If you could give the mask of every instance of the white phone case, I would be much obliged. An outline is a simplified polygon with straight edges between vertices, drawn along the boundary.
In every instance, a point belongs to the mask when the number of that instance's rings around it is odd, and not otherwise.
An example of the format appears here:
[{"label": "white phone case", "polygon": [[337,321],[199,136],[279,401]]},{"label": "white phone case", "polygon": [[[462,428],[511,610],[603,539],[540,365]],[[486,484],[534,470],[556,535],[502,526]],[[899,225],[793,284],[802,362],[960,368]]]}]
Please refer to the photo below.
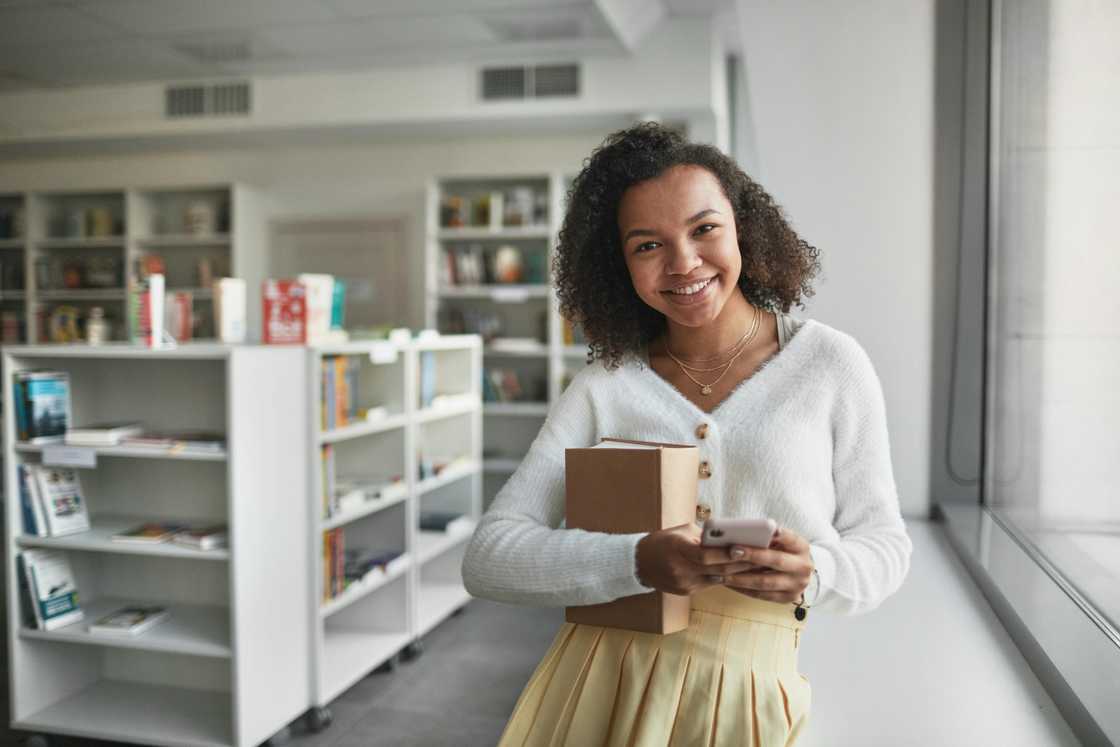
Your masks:
[{"label": "white phone case", "polygon": [[724,547],[738,545],[767,548],[777,529],[777,523],[771,519],[729,519],[709,518],[703,525],[702,545],[708,547]]}]

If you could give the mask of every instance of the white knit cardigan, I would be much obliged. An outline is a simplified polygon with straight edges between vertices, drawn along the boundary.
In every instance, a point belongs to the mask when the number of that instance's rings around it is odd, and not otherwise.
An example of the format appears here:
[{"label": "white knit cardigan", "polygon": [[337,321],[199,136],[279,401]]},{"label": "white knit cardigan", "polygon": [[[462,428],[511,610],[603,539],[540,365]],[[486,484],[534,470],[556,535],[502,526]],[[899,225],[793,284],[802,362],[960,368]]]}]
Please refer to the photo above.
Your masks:
[{"label": "white knit cardigan", "polygon": [[[471,594],[507,602],[551,606],[594,604],[649,591],[636,577],[636,545],[645,534],[606,534],[563,528],[565,448],[593,445],[605,436],[696,445],[711,468],[711,477],[699,480],[699,498],[718,517],[768,517],[808,539],[819,579],[805,595],[815,609],[853,615],[871,610],[898,589],[907,573],[912,546],[901,516],[891,462],[884,402],[880,381],[866,352],[853,337],[816,320],[794,319],[796,332],[783,348],[740,385],[709,415],[649,367],[644,356],[631,355],[614,371],[597,362],[580,371],[555,405],[525,457],[482,518],[467,548],[462,568],[464,582]],[[699,425],[707,424],[706,438],[698,438]]]}]

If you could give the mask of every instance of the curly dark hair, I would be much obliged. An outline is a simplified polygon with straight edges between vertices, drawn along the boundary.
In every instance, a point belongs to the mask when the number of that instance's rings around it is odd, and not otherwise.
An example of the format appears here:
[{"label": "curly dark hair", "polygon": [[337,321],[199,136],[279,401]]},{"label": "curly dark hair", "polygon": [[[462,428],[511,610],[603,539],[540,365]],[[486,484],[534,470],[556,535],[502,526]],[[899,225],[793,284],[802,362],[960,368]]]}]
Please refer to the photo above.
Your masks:
[{"label": "curly dark hair", "polygon": [[675,165],[695,165],[709,170],[718,180],[733,209],[743,266],[738,283],[748,301],[763,309],[788,311],[793,303],[804,309],[801,297],[815,295],[810,283],[820,269],[819,250],[798,237],[771,196],[739,168],[735,161],[711,145],[691,143],[675,131],[655,123],[644,123],[613,133],[589,156],[567,193],[568,205],[552,266],[562,314],[581,327],[589,343],[589,361],[599,357],[610,368],[617,367],[624,356],[649,344],[665,327],[665,316],[642,301],[633,287],[622,250],[617,219],[621,197],[631,185],[656,177]]}]

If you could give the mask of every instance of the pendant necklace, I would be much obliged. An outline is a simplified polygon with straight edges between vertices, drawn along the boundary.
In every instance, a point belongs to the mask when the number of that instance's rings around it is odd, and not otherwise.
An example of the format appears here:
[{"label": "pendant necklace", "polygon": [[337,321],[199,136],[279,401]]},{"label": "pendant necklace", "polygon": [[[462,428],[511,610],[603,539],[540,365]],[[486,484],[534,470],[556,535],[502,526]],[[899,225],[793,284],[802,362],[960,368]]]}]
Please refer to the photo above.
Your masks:
[{"label": "pendant necklace", "polygon": [[759,326],[760,314],[755,306],[755,314],[751,329],[742,339],[743,343],[739,349],[726,363],[711,369],[699,369],[691,367],[695,370],[710,370],[723,369],[716,379],[706,384],[698,380],[689,373],[688,367],[673,354],[669,348],[667,338],[665,345],[666,352],[669,356],[680,368],[683,374],[700,388],[700,394],[706,396],[712,393],[712,387],[720,381],[737,359],[747,348],[749,342],[755,335]]}]

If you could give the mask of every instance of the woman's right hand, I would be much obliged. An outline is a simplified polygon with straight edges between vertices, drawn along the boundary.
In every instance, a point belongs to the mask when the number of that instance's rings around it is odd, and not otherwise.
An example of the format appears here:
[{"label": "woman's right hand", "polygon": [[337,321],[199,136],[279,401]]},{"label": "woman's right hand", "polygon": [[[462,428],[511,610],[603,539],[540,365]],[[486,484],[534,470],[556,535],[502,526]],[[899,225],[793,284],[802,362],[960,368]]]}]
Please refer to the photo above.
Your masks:
[{"label": "woman's right hand", "polygon": [[702,530],[694,522],[682,525],[652,532],[640,540],[637,546],[637,575],[642,584],[657,590],[678,595],[690,595],[704,588],[722,583],[724,577],[754,569],[755,564],[735,560],[736,547],[706,548],[700,545]]}]

